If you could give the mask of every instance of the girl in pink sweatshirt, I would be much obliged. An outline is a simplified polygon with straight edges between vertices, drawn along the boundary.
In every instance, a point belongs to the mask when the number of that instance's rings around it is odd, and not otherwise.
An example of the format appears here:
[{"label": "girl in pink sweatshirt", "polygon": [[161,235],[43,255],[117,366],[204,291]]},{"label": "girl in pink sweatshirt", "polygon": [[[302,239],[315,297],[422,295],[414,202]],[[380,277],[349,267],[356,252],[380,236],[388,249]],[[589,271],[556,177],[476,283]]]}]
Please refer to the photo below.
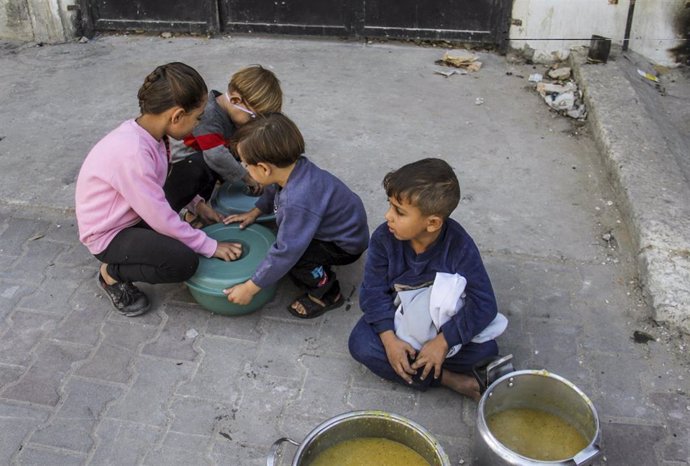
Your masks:
[{"label": "girl in pink sweatshirt", "polygon": [[102,264],[98,276],[99,284],[117,310],[127,316],[141,315],[149,309],[149,299],[131,282],[166,283],[185,281],[194,274],[198,265],[198,254],[230,261],[241,256],[241,244],[218,242],[181,220],[166,201],[163,189],[170,163],[168,138],[181,139],[193,130],[203,113],[207,97],[207,88],[201,76],[192,68],[182,63],[176,62],[160,66],[147,76],[138,93],[141,115],[135,119],[127,120],[99,141],[88,154],[81,168],[76,185],[76,211],[80,240]]}]

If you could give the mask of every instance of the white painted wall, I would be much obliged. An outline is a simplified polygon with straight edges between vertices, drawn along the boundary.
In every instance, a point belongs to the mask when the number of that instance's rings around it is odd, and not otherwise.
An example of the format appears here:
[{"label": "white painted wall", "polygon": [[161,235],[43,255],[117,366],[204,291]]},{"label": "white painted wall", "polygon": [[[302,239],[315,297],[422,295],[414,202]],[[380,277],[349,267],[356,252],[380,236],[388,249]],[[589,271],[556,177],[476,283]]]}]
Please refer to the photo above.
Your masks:
[{"label": "white painted wall", "polygon": [[66,41],[74,38],[75,33],[73,20],[74,12],[68,10],[68,6],[75,4],[77,0],[0,0],[0,39],[53,43]]},{"label": "white painted wall", "polygon": [[[510,31],[511,47],[518,49],[528,46],[535,50],[534,60],[546,62],[567,57],[571,48],[575,46],[588,46],[592,34],[604,36],[612,39],[612,43],[622,45],[630,0],[582,0],[514,0],[512,18],[523,21],[521,26],[512,25]],[[672,56],[666,51],[680,44],[683,37],[673,29],[673,22],[679,11],[684,8],[688,0],[637,0],[635,6],[629,48],[660,64],[669,65],[673,64]]]}]

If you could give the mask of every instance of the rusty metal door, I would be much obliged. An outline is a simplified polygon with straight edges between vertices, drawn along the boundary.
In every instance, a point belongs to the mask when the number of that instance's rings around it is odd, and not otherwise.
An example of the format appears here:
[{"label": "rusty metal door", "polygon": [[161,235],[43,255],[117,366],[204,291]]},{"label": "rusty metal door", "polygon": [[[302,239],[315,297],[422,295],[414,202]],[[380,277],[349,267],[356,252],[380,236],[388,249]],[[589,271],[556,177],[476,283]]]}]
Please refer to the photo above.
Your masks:
[{"label": "rusty metal door", "polygon": [[134,0],[80,0],[81,10],[86,13],[86,25],[96,31],[113,30],[177,31],[203,33],[239,32],[248,33],[267,33],[348,37],[372,37],[406,39],[450,40],[502,45],[507,41],[512,0],[257,0]]}]

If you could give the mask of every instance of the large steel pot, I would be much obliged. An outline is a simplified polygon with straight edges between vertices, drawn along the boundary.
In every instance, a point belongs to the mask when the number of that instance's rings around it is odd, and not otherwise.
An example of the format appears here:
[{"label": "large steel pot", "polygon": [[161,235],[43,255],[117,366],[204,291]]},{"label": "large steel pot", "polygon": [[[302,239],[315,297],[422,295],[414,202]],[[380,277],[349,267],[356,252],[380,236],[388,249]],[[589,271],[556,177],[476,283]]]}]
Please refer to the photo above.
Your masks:
[{"label": "large steel pot", "polygon": [[412,449],[422,456],[432,466],[450,466],[450,460],[437,440],[422,426],[401,416],[383,411],[368,410],[344,413],[328,420],[319,425],[310,432],[301,444],[285,437],[277,440],[272,446],[267,461],[267,466],[275,466],[278,452],[281,443],[288,442],[298,447],[291,464],[295,466],[308,466],[321,452],[338,443],[356,438],[369,437],[384,438],[398,442]]},{"label": "large steel pot", "polygon": [[[516,465],[520,466],[573,465],[590,465],[601,453],[600,447],[601,441],[600,427],[597,413],[592,403],[586,395],[568,380],[544,370],[521,370],[506,374],[494,381],[483,394],[477,409],[477,421],[474,444],[474,465]],[[588,445],[573,457],[558,461],[541,461],[525,457],[510,449],[498,441],[488,428],[487,421],[492,415],[506,410],[517,408],[528,408],[541,410],[560,417],[580,432],[588,441]]]}]

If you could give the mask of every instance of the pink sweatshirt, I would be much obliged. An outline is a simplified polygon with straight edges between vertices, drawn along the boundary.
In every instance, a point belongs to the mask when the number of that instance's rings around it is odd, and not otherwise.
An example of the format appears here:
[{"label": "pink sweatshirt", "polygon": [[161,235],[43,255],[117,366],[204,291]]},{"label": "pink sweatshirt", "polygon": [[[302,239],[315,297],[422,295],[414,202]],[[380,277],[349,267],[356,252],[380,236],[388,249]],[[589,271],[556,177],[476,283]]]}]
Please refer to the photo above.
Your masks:
[{"label": "pink sweatshirt", "polygon": [[180,219],[178,214],[172,210],[164,195],[163,186],[166,179],[168,167],[167,152],[163,141],[158,141],[132,119],[124,122],[98,142],[88,154],[81,168],[76,185],[76,213],[80,240],[93,255],[102,252],[119,231],[138,223],[142,219],[156,232],[179,240],[196,252],[210,258],[216,250],[217,242]]}]

